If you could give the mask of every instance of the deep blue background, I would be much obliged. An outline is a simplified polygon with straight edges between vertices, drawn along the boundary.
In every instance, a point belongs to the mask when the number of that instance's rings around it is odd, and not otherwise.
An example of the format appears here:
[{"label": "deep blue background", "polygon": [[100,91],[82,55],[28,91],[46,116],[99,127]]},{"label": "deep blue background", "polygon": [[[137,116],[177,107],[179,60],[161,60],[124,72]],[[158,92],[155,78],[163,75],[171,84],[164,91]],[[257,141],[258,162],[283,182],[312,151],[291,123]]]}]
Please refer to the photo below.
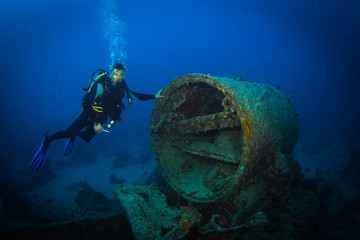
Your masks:
[{"label": "deep blue background", "polygon": [[[173,1],[169,0],[139,1],[119,1],[120,8],[118,15],[127,27],[126,37],[127,67],[126,81],[131,89],[138,92],[154,93],[177,76],[195,72],[221,76],[232,77],[237,74],[249,81],[257,81],[273,85],[279,84],[284,91],[290,94],[295,105],[301,113],[301,137],[309,139],[331,136],[350,145],[359,143],[359,98],[358,82],[360,75],[360,5],[359,1],[313,0],[291,1],[286,0],[216,1]],[[25,167],[37,149],[46,130],[53,132],[67,127],[79,113],[83,94],[81,89],[89,84],[91,73],[98,68],[107,68],[110,63],[107,41],[104,37],[103,20],[100,1],[90,0],[71,1],[67,0],[52,1],[34,0],[2,0],[0,4],[1,90],[1,172],[6,173]],[[99,135],[91,143],[95,148],[107,143],[111,147],[123,144],[123,139],[149,145],[147,129],[154,101],[134,103],[133,109],[129,109],[122,115],[123,120],[110,135]],[[60,154],[66,141],[57,141],[48,154]]]}]

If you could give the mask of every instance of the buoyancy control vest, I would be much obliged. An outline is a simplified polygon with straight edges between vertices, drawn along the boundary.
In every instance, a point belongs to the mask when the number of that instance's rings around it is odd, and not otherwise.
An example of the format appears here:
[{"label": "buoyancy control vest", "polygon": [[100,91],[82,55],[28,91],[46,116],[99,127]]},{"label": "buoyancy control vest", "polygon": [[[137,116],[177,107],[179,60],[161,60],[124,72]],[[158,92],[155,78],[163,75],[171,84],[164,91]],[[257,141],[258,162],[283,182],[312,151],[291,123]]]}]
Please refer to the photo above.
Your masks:
[{"label": "buoyancy control vest", "polygon": [[[89,92],[83,97],[82,102],[83,109],[88,113],[90,119],[95,122],[105,123],[109,118],[112,120],[119,120],[121,112],[126,108],[122,101],[126,91],[128,91],[125,81],[121,81],[120,85],[115,85],[107,75],[108,73],[101,69],[97,69],[91,77],[93,81],[88,88],[82,88]],[[99,75],[94,79],[93,78],[94,74],[98,72]]]}]

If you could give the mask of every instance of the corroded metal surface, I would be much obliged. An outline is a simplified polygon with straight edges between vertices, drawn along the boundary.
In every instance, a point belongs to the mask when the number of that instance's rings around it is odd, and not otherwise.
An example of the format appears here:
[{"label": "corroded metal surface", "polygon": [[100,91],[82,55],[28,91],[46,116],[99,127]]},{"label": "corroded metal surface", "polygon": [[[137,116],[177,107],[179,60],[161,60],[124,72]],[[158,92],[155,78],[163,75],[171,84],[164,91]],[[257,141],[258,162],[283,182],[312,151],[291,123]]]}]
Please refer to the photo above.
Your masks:
[{"label": "corroded metal surface", "polygon": [[212,202],[221,199],[238,190],[247,180],[268,167],[272,158],[279,158],[292,152],[296,144],[298,136],[298,114],[287,95],[275,88],[264,84],[241,81],[234,79],[198,74],[191,74],[175,79],[165,87],[163,93],[165,97],[157,100],[152,113],[150,131],[152,146],[155,157],[164,176],[173,189],[188,200],[196,202]]}]

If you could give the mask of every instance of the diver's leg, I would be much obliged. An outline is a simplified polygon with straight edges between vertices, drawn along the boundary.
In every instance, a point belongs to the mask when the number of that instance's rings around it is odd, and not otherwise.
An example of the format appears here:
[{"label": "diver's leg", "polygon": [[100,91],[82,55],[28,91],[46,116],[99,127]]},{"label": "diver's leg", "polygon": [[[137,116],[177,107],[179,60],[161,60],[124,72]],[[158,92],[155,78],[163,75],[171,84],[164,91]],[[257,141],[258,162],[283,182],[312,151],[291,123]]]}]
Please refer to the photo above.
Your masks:
[{"label": "diver's leg", "polygon": [[87,118],[87,114],[84,112],[82,112],[74,122],[65,130],[59,131],[52,135],[48,136],[44,139],[43,146],[44,151],[47,151],[47,149],[52,141],[59,139],[67,138],[72,137],[79,134],[78,133],[86,126]]},{"label": "diver's leg", "polygon": [[81,131],[76,135],[80,137],[85,141],[88,142],[90,142],[90,141],[96,134],[96,133],[93,127],[93,122],[91,122],[89,121],[86,127],[86,131]]}]

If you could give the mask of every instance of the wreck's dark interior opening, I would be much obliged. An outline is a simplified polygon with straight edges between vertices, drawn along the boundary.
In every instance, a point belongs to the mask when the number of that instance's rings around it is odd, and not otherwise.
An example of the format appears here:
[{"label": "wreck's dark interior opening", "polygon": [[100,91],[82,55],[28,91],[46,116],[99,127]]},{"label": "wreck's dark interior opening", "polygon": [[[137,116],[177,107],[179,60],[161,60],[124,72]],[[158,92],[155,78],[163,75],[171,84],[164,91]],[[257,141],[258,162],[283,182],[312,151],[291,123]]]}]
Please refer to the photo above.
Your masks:
[{"label": "wreck's dark interior opening", "polygon": [[184,115],[186,119],[195,117],[199,116],[203,116],[221,112],[225,111],[223,105],[222,107],[222,102],[224,98],[224,94],[210,85],[205,83],[197,83],[195,84],[191,84],[185,85],[177,90],[172,97],[177,98],[177,93],[181,94],[185,94],[185,98],[183,97],[177,99],[183,100],[179,107],[178,111]]}]

